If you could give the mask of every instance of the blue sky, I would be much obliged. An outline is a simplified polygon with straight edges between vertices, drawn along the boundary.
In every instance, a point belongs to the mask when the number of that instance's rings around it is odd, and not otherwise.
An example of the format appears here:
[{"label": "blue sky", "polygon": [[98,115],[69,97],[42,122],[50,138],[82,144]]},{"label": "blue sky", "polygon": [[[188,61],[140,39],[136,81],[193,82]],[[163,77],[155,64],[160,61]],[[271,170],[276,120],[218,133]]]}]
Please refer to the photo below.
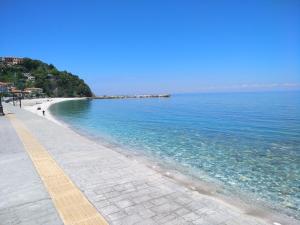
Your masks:
[{"label": "blue sky", "polygon": [[90,85],[96,94],[130,94],[137,93],[219,91],[289,89],[300,89],[300,0],[253,0],[249,1],[213,0],[181,0],[117,0],[104,1],[88,0],[84,1],[50,0],[0,0],[1,33],[0,38],[0,56],[11,56],[30,57],[54,64],[58,69],[67,70],[80,76]]}]

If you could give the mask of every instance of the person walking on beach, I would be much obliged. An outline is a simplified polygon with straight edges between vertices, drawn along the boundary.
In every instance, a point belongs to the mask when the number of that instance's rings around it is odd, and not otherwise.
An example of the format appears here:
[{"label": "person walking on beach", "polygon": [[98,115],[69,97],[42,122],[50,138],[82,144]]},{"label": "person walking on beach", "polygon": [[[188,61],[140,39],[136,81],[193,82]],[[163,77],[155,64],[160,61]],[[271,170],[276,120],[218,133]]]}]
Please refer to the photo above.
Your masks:
[{"label": "person walking on beach", "polygon": [[42,111],[43,115],[44,117],[45,115],[45,110]]}]

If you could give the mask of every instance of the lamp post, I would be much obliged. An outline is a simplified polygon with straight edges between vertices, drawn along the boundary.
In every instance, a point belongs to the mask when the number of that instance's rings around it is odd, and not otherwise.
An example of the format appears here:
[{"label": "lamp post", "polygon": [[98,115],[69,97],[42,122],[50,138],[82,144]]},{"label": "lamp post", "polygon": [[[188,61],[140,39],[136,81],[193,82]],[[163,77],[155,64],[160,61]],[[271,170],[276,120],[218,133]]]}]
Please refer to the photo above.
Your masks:
[{"label": "lamp post", "polygon": [[2,101],[2,92],[0,92],[0,116],[4,116],[5,115],[3,110]]},{"label": "lamp post", "polygon": [[15,106],[15,96],[13,92],[13,97],[12,98],[13,102],[13,106]]},{"label": "lamp post", "polygon": [[23,93],[21,91],[19,98],[19,105],[21,109],[22,106],[22,101]]}]

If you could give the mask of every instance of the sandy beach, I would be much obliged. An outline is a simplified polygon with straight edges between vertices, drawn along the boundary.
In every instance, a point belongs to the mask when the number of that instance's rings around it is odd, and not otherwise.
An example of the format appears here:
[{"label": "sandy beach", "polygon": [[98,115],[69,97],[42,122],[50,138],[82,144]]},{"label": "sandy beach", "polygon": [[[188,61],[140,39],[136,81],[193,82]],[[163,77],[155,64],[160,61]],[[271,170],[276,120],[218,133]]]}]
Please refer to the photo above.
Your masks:
[{"label": "sandy beach", "polygon": [[[141,162],[122,154],[82,136],[55,120],[49,111],[49,107],[53,104],[64,101],[81,99],[79,98],[49,98],[24,100],[23,104],[25,111],[9,104],[4,105],[6,113],[12,113],[23,122],[28,129],[47,150],[100,213],[105,217],[109,224],[122,224],[126,225],[133,224],[176,224],[180,225],[187,224],[225,224],[229,225],[244,224],[271,224],[275,225],[286,224],[298,224],[298,221],[291,220],[280,216],[268,215],[254,209],[251,211],[239,208],[213,196],[208,193],[202,193],[194,187],[179,182],[168,173],[163,174],[159,171]],[[0,221],[7,221],[4,215],[0,213]],[[45,110],[45,116],[41,113]],[[36,109],[41,106],[41,110]]]},{"label": "sandy beach", "polygon": [[[84,98],[38,98],[36,99],[28,99],[22,100],[23,109],[24,109],[33,113],[39,116],[41,116],[47,119],[60,125],[64,125],[63,124],[56,120],[52,115],[49,109],[50,106],[56,103],[67,101],[77,100],[86,99]],[[45,115],[43,115],[43,110],[45,111]],[[37,109],[40,108],[39,110]]]}]

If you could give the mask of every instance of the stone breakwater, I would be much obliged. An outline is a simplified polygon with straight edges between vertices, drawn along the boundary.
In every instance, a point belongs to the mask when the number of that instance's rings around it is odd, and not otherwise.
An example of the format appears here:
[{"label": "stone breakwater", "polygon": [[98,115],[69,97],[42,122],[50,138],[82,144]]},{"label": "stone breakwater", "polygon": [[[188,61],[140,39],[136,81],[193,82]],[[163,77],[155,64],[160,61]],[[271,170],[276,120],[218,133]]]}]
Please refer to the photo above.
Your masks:
[{"label": "stone breakwater", "polygon": [[106,96],[108,95],[98,96],[93,97],[90,99],[120,99],[137,98],[168,98],[172,96],[169,94],[159,94],[157,95],[116,95]]}]

